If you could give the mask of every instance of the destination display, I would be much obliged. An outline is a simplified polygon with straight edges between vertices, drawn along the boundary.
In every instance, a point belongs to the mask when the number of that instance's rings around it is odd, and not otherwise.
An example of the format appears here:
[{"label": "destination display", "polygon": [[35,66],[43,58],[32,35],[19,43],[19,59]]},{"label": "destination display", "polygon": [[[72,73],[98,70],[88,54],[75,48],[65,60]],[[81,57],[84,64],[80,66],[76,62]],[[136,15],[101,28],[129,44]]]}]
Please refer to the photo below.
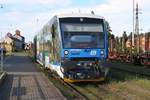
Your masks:
[{"label": "destination display", "polygon": [[61,25],[63,26],[62,29],[63,27],[63,31],[74,32],[103,32],[103,28],[102,24],[74,24],[66,23]]}]

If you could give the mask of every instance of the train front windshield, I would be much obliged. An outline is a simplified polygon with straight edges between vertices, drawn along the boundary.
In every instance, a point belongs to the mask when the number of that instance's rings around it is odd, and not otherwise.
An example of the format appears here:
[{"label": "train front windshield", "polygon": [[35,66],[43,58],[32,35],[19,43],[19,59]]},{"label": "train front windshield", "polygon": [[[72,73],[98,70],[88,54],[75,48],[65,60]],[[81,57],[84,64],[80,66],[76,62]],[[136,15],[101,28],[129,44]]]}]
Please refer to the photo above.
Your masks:
[{"label": "train front windshield", "polygon": [[104,48],[104,38],[103,25],[101,24],[94,24],[96,23],[92,24],[76,23],[65,23],[61,24],[63,36],[63,47],[66,48],[76,48],[74,49],[79,48]]}]

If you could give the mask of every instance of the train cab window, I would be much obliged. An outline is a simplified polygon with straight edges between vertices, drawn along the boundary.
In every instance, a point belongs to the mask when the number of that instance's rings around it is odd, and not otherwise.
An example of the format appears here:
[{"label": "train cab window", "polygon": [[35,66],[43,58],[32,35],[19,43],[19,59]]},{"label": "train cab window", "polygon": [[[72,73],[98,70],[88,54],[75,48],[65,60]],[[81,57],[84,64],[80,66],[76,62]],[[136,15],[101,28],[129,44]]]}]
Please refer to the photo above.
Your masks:
[{"label": "train cab window", "polygon": [[105,40],[103,29],[103,25],[101,24],[72,24],[64,23],[66,24],[62,24],[63,36],[63,40],[64,48],[104,48],[104,38]]},{"label": "train cab window", "polygon": [[104,48],[105,35],[102,31],[99,36],[99,43],[98,47],[100,48]]}]

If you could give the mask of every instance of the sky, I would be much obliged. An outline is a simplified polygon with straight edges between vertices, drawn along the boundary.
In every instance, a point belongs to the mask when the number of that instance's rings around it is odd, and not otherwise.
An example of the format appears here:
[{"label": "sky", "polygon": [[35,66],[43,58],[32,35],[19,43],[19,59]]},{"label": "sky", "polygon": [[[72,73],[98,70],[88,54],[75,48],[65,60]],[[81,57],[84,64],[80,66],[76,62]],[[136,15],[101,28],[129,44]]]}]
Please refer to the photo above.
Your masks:
[{"label": "sky", "polygon": [[[133,14],[132,9],[133,5],[133,1],[131,0],[0,0],[0,5],[4,5],[3,6],[0,10],[0,29],[1,37],[5,36],[7,32],[12,32],[10,33],[14,34],[16,29],[20,30],[22,35],[26,37],[26,41],[31,41],[36,33],[41,29],[43,25],[49,21],[53,16],[57,14],[68,13],[89,13],[92,11],[94,11],[96,15],[99,15],[104,17],[109,23],[112,30],[112,33],[116,36],[121,36],[123,32],[125,30],[128,34],[133,31],[132,30],[132,25],[133,27],[132,21],[133,17],[132,16]],[[140,25],[140,32],[144,33],[150,31],[150,23],[149,19],[150,13],[150,8],[149,3],[150,5],[150,0],[135,0],[135,2],[139,2],[140,13],[139,17]]]}]

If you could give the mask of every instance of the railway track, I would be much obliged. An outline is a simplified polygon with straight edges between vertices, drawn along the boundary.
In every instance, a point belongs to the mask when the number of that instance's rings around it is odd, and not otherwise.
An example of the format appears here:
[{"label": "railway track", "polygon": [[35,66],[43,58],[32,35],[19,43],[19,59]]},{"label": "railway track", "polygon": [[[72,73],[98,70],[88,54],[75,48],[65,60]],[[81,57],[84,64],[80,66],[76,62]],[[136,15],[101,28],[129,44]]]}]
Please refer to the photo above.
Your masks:
[{"label": "railway track", "polygon": [[[121,98],[121,100],[127,99],[127,98],[123,92],[124,91],[127,91],[122,89],[126,88],[123,86],[125,85],[119,85],[122,84],[130,84],[131,86],[130,80],[139,79],[140,79],[140,76],[136,74],[140,74],[138,73],[134,73],[134,75],[132,71],[131,71],[120,69],[114,68],[113,71],[114,69],[116,70],[112,73],[110,73],[114,75],[113,76],[110,80],[109,82],[103,83],[91,83],[81,84],[83,83],[77,84],[68,84],[74,89],[78,91],[79,91],[79,93],[83,94],[84,97],[88,100],[104,100],[109,98],[114,99]],[[142,74],[143,77],[147,76],[149,75]],[[116,92],[116,91],[120,90],[119,89],[123,91],[120,92]],[[115,77],[115,75],[119,76],[119,78],[117,77]],[[118,86],[116,85],[117,83],[118,85]],[[128,97],[129,99],[131,98],[129,97]],[[113,92],[114,90],[115,92]],[[129,93],[128,95],[130,95]],[[134,98],[133,96],[132,98]],[[134,88],[134,85],[133,86]],[[115,87],[117,88],[114,88]]]},{"label": "railway track", "polygon": [[[59,77],[55,74],[50,74],[52,73],[48,71],[46,72],[50,75],[49,77],[53,76],[51,77],[53,77],[55,81],[59,81],[61,83],[58,85],[63,84],[63,86],[67,87],[71,90],[69,90],[70,92],[65,91],[67,92],[65,93],[73,93],[74,95],[71,99],[76,100],[103,100],[109,96],[111,95],[115,97],[113,98],[117,98],[117,96],[125,98],[124,97],[124,95],[120,94],[116,94],[112,92],[111,93],[109,89],[108,91],[107,85],[111,84],[111,83],[114,79],[116,82],[124,79],[121,76],[121,80],[120,78],[116,78],[115,80],[115,77],[111,78],[113,79],[109,81],[111,82],[102,83],[98,82],[100,83],[97,82],[97,83],[92,82],[88,83],[84,82],[86,83],[75,83],[77,84],[67,83],[65,82]],[[124,74],[126,73],[128,76],[132,76],[133,73],[135,74],[139,74],[138,72],[132,72],[132,70],[125,70],[129,68],[123,68],[121,69],[120,67],[120,69],[116,67],[112,69],[115,70],[115,74],[117,72],[121,72],[119,73]],[[147,76],[149,75],[142,74],[142,75]],[[68,98],[68,100],[70,99],[71,98]],[[141,70],[140,67],[139,70]],[[130,73],[132,74],[127,74]],[[54,81],[53,83],[55,83]]]},{"label": "railway track", "polygon": [[84,98],[86,100],[88,100],[87,96],[83,93],[78,90],[75,86],[76,85],[74,85],[70,83],[64,83],[66,84],[79,94],[81,95],[81,99]]},{"label": "railway track", "polygon": [[[76,84],[64,83],[70,87],[79,94],[82,95],[80,96],[87,100],[104,100],[106,96],[106,94],[110,94],[109,93],[112,95],[117,96],[115,95],[119,96],[118,95],[121,97],[123,97],[123,95],[122,94],[118,94],[110,93],[108,89],[107,91],[107,86],[109,83],[109,82],[103,83],[96,83],[90,82],[92,83],[78,83]],[[110,83],[114,80],[117,81],[123,80],[124,78],[128,79],[129,77],[140,76],[138,75],[142,76],[146,76],[146,77],[148,76],[149,78],[150,74],[150,68],[146,67],[137,66],[129,65],[125,65],[119,64],[119,66],[115,66],[118,64],[114,64],[116,65],[113,65],[112,69],[115,70],[117,71],[115,72],[121,72],[121,74],[127,74],[124,76],[120,78],[122,79],[116,78],[115,80],[115,77],[112,77],[112,80],[110,79],[111,82]],[[115,74],[114,72],[113,74]]]},{"label": "railway track", "polygon": [[129,64],[119,64],[121,63],[118,64],[114,63],[110,63],[109,65],[111,69],[121,71],[127,72],[131,74],[141,75],[144,76],[148,76],[149,78],[150,74],[150,67],[140,66],[136,66]]},{"label": "railway track", "polygon": [[[106,98],[107,94],[116,96],[116,94],[108,92],[110,91],[108,90],[107,89],[107,84],[109,84],[109,82],[104,84],[102,83],[98,83],[98,82],[96,83],[92,82],[88,83],[84,82],[86,83],[75,83],[77,84],[68,83],[64,82],[61,78],[54,73],[48,70],[48,71],[45,72],[49,74],[48,78],[49,77],[53,77],[54,79],[54,83],[53,81],[54,85],[56,80],[58,83],[58,80],[60,84],[58,85],[62,84],[64,87],[68,87],[70,92],[64,91],[67,93],[73,93],[74,95],[71,99],[76,100],[104,100]],[[125,70],[117,68],[112,68],[116,70],[116,72],[120,72],[124,71],[125,73],[129,72],[127,73],[132,73],[132,72]],[[119,81],[121,79],[117,78],[116,77],[116,80],[113,76],[112,80],[114,79],[115,81]],[[120,98],[121,97],[123,96],[119,94]],[[71,98],[68,98],[68,100],[70,99]],[[51,79],[50,79],[51,81],[53,80]],[[117,95],[118,97],[118,94]]]},{"label": "railway track", "polygon": [[82,83],[72,84],[68,83],[68,85],[72,87],[74,90],[78,91],[78,93],[79,93],[87,100],[103,100],[101,94],[100,96],[99,91],[100,91],[98,83]]},{"label": "railway track", "polygon": [[[69,83],[65,82],[59,77],[55,74],[52,75],[52,76],[55,80],[60,82],[62,84],[67,87],[69,87],[69,88],[72,92],[73,93],[75,94],[75,98],[73,99],[78,100],[103,100],[102,96],[103,98],[103,96],[98,93],[102,92],[100,88],[101,86],[105,85],[105,84],[98,82],[91,82],[87,83],[87,82],[76,83],[72,84],[74,83]],[[48,73],[50,73],[49,71]]]},{"label": "railway track", "polygon": [[65,82],[59,77],[55,74],[54,73],[53,77],[56,81],[60,81],[61,83],[61,84],[65,85],[65,86],[70,88],[72,92],[76,95],[75,99],[78,100],[104,100],[103,97],[103,96],[105,93],[105,86],[104,82],[86,82],[76,83],[72,84],[74,83],[69,83]]}]

